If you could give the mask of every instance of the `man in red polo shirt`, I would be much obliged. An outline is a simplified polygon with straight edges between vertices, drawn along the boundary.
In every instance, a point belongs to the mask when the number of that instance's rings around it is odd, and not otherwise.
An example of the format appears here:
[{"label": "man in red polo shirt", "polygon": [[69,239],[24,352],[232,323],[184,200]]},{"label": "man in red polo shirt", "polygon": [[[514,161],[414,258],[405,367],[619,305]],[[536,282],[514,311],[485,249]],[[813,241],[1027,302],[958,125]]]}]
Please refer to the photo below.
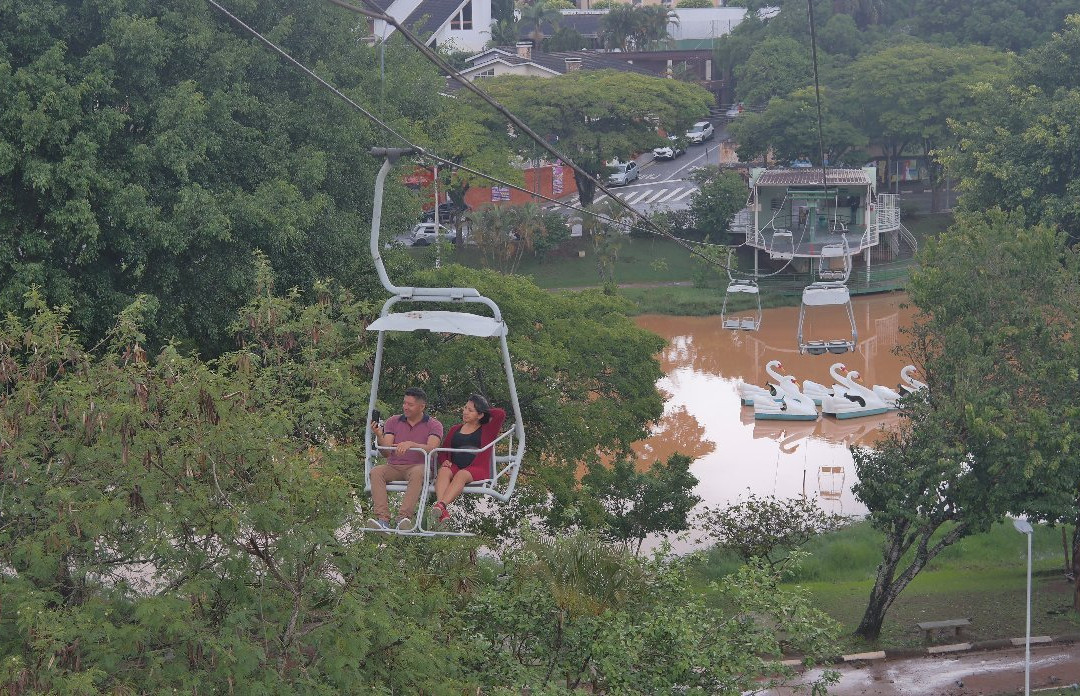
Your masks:
[{"label": "man in red polo shirt", "polygon": [[443,435],[443,426],[438,420],[426,413],[426,393],[421,388],[413,387],[405,390],[402,407],[403,413],[392,417],[381,426],[378,422],[370,424],[380,446],[394,448],[393,452],[384,450],[389,463],[374,467],[370,474],[371,490],[375,517],[368,519],[372,529],[390,529],[390,515],[386,483],[392,481],[407,481],[407,488],[399,510],[396,525],[397,529],[408,529],[414,526],[412,522],[422,489],[424,473],[425,454],[440,446]]}]

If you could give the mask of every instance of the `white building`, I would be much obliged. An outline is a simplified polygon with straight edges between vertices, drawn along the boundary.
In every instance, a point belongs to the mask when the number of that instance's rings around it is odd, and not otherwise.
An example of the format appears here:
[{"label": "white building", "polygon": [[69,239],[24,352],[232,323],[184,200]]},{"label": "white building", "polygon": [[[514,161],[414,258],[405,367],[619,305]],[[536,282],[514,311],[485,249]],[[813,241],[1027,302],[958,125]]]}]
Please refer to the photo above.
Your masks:
[{"label": "white building", "polygon": [[[449,44],[456,50],[471,51],[480,51],[489,39],[492,21],[490,0],[378,0],[381,9],[414,33],[426,40],[426,44],[442,46]],[[395,31],[393,27],[381,20],[373,20],[370,30],[377,42],[386,39]]]}]

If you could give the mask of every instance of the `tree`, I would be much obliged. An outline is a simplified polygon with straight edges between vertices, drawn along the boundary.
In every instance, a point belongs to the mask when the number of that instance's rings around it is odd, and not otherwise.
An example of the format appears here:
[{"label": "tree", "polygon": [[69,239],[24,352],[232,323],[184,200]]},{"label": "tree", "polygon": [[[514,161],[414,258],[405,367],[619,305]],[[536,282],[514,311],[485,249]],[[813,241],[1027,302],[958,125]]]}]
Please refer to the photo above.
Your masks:
[{"label": "tree", "polygon": [[908,290],[919,310],[907,349],[913,362],[922,366],[928,386],[904,404],[910,424],[877,444],[875,450],[853,450],[859,481],[852,490],[867,507],[871,524],[885,534],[883,557],[858,634],[873,640],[879,634],[886,611],[910,581],[942,550],[960,538],[984,530],[1008,513],[1030,512],[1045,519],[1051,509],[1075,519],[1078,466],[1067,445],[1076,434],[1078,356],[1073,338],[1078,327],[1077,302],[1080,297],[1080,259],[1074,250],[1063,250],[1062,237],[1047,227],[1023,228],[1023,217],[991,211],[983,215],[962,215],[952,229],[927,245]]},{"label": "tree", "polygon": [[[252,251],[261,248],[280,271],[283,284],[310,288],[315,278],[331,278],[362,293],[374,284],[363,228],[372,208],[368,193],[378,165],[365,151],[386,138],[318,86],[203,4],[45,0],[29,16],[9,3],[0,13],[0,210],[0,312],[17,310],[28,287],[38,285],[48,304],[70,306],[69,320],[93,343],[103,337],[117,313],[139,294],[148,296],[147,342],[152,350],[174,337],[184,346],[212,356],[231,346],[229,326],[253,281]],[[295,5],[269,0],[237,11],[243,20],[264,31],[307,65],[315,66],[351,96],[407,130],[431,111],[442,77],[397,39],[386,44],[386,79],[395,89],[382,89],[377,51],[356,39],[354,17],[324,3]],[[383,217],[389,226],[405,229],[418,210],[416,199],[396,181],[390,183]]]},{"label": "tree", "polygon": [[606,14],[601,17],[601,39],[609,48],[617,48],[623,51],[634,50],[646,50],[650,45],[669,38],[668,25],[673,23],[678,24],[678,18],[672,9],[662,6],[636,6],[624,4],[618,4],[611,7]]},{"label": "tree", "polygon": [[[588,173],[588,177],[574,173],[582,203],[592,203],[595,193],[594,178],[607,175],[607,160],[625,157],[661,142],[655,128],[677,133],[707,109],[712,97],[702,88],[677,81],[625,72],[603,70],[574,72],[553,78],[539,78],[520,76],[501,76],[485,80],[486,89],[496,100],[521,117],[533,130],[554,142],[557,149],[565,153]],[[533,156],[534,144],[518,134],[512,147],[523,157]],[[494,131],[505,130],[505,125],[489,109],[481,125]]]},{"label": "tree", "polygon": [[765,160],[771,155],[781,162],[787,162],[810,155],[819,160],[820,143],[824,145],[827,161],[834,166],[850,156],[864,156],[868,138],[851,124],[851,119],[844,111],[844,101],[836,98],[838,91],[822,89],[822,138],[819,139],[816,96],[812,87],[797,90],[785,97],[774,97],[762,113],[746,112],[730,125],[731,136],[738,142],[737,152],[741,161]]},{"label": "tree", "polygon": [[540,46],[544,36],[542,25],[546,22],[556,27],[562,16],[558,8],[544,0],[536,0],[532,4],[523,6],[519,11],[519,22],[526,27],[532,27],[531,36],[536,47]]},{"label": "tree", "polygon": [[688,527],[688,517],[692,508],[702,499],[692,492],[699,480],[688,470],[693,461],[690,457],[676,454],[671,456],[666,462],[658,461],[646,471],[638,471],[633,460],[626,458],[616,460],[610,466],[600,462],[592,463],[582,480],[584,508],[596,508],[584,511],[584,515],[595,515],[598,519],[584,521],[583,526],[597,529],[602,536],[623,543],[637,555],[645,538],[651,534],[665,534],[685,531]]},{"label": "tree", "polygon": [[[735,693],[781,685],[792,675],[777,662],[784,649],[800,652],[809,665],[827,655],[836,634],[836,624],[809,606],[804,596],[781,589],[776,577],[760,567],[746,567],[714,588],[720,598],[716,604],[707,603],[702,593],[689,586],[687,567],[690,561],[660,554],[650,559],[636,559],[624,550],[605,545],[593,535],[581,533],[550,538],[533,537],[507,551],[498,580],[478,593],[469,604],[470,627],[483,637],[486,647],[477,653],[476,669],[483,669],[489,685],[519,691],[526,685],[550,694],[576,692],[649,694],[679,692],[698,693]],[[834,677],[826,674],[813,688],[821,688]],[[738,607],[728,614],[715,606]],[[783,647],[778,639],[779,631],[787,635]]]},{"label": "tree", "polygon": [[813,84],[812,65],[809,50],[799,42],[791,38],[782,37],[765,39],[755,47],[744,63],[735,67],[736,91],[739,99],[753,105],[765,105],[774,97],[785,97],[795,90]]},{"label": "tree", "polygon": [[846,522],[842,516],[825,513],[814,499],[802,498],[778,499],[774,496],[761,497],[750,494],[747,498],[733,505],[707,508],[698,514],[698,523],[704,530],[708,539],[720,547],[734,551],[747,563],[756,558],[766,562],[770,568],[776,568],[791,560],[790,552],[801,547],[820,534],[838,529]]},{"label": "tree", "polygon": [[1059,226],[1073,242],[1080,237],[1080,137],[1074,127],[1080,110],[1080,82],[1076,77],[1079,66],[1075,52],[1080,44],[1080,15],[1071,15],[1062,32],[1021,60],[1016,74],[1005,87],[983,86],[976,90],[976,113],[955,118],[956,140],[943,158],[950,172],[960,177],[961,207],[967,210],[978,210],[997,205],[1007,210],[1022,212],[1030,224],[1041,223]]},{"label": "tree", "polygon": [[690,207],[694,226],[701,238],[709,237],[714,242],[721,241],[729,230],[729,225],[736,214],[746,206],[749,193],[747,183],[739,173],[714,167],[704,167],[693,175],[699,187],[690,197]]},{"label": "tree", "polygon": [[471,242],[477,245],[487,261],[495,265],[504,273],[514,273],[526,253],[531,253],[539,240],[546,236],[549,228],[543,210],[535,203],[519,206],[485,206],[469,214]]},{"label": "tree", "polygon": [[[147,317],[145,297],[125,309],[97,351],[83,348],[61,309],[49,308],[36,290],[29,293],[23,311],[9,314],[0,328],[0,497],[0,603],[0,682],[8,691],[141,693],[183,691],[343,692],[461,693],[473,677],[462,672],[460,659],[476,647],[467,635],[445,640],[460,612],[439,597],[478,577],[475,560],[454,548],[396,543],[391,564],[382,545],[364,539],[353,490],[362,448],[353,435],[366,407],[371,341],[364,329],[368,310],[345,293],[315,288],[316,302],[305,306],[294,292],[282,297],[271,292],[268,262],[256,260],[258,290],[233,327],[245,346],[209,364],[167,345],[157,356],[148,353],[140,324]],[[400,590],[414,597],[402,607]]]},{"label": "tree", "polygon": [[502,46],[514,46],[518,41],[520,34],[518,23],[512,16],[508,18],[500,19],[491,25],[490,34],[491,37],[487,44],[489,47]]},{"label": "tree", "polygon": [[851,104],[853,119],[874,144],[879,146],[888,154],[888,166],[911,146],[916,147],[928,164],[930,186],[933,190],[932,211],[941,210],[941,193],[944,186],[944,170],[937,153],[954,142],[948,120],[967,120],[979,113],[971,97],[973,88],[980,84],[1001,82],[1006,75],[1012,59],[1006,54],[976,46],[944,48],[918,42],[906,42],[862,57],[849,66],[850,89],[846,96]]},{"label": "tree", "polygon": [[686,8],[709,8],[714,6],[712,0],[679,0],[676,5],[676,7],[681,9]]}]

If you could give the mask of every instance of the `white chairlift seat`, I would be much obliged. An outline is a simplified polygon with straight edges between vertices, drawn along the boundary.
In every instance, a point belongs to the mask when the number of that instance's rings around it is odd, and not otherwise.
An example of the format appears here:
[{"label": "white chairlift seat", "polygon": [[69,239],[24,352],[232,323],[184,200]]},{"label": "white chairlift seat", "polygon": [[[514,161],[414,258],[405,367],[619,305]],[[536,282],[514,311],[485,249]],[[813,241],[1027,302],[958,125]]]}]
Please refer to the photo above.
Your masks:
[{"label": "white chairlift seat", "polygon": [[[762,316],[759,288],[756,282],[745,280],[734,280],[729,281],[722,306],[721,319],[723,329],[755,331],[760,328]],[[752,295],[756,301],[756,312],[745,316],[730,316],[728,312],[728,298],[740,294]]]},{"label": "white chairlift seat", "polygon": [[408,332],[425,330],[437,333],[447,333],[492,338],[506,336],[506,322],[489,317],[463,312],[437,311],[411,311],[387,314],[368,325],[368,331],[389,331]]},{"label": "white chairlift seat", "polygon": [[[812,355],[822,355],[826,353],[841,354],[854,351],[857,343],[857,331],[850,299],[850,291],[842,282],[816,282],[804,287],[798,325],[797,338],[800,352]],[[839,306],[845,308],[850,328],[850,338],[842,338],[826,340],[808,340],[804,338],[804,328],[809,308]]]}]

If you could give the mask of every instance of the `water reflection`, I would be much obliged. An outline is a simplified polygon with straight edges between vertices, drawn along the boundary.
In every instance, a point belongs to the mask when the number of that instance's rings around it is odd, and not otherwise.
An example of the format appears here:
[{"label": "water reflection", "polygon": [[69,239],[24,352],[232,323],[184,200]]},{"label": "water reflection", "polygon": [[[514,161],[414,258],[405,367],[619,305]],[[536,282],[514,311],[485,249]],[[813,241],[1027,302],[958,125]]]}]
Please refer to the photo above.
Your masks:
[{"label": "water reflection", "polygon": [[[896,426],[897,414],[840,421],[832,418],[809,422],[754,421],[752,407],[742,407],[735,387],[739,379],[762,385],[766,380],[765,363],[776,358],[782,362],[786,373],[830,385],[829,366],[838,361],[861,373],[863,385],[879,384],[895,387],[905,361],[891,353],[902,337],[898,329],[911,324],[912,310],[899,308],[906,296],[897,293],[853,299],[859,342],[857,352],[841,355],[810,356],[798,354],[795,338],[799,308],[766,309],[760,332],[732,332],[721,329],[719,317],[642,316],[637,324],[666,338],[669,344],[660,357],[665,376],[658,386],[670,396],[663,417],[650,438],[635,445],[643,469],[677,451],[696,458],[691,470],[699,479],[698,495],[709,505],[733,502],[746,492],[783,497],[814,495],[825,510],[847,514],[861,514],[866,511],[850,492],[855,478],[849,444],[872,444],[885,428]],[[821,333],[850,331],[845,315],[841,323],[828,316],[809,329]]]}]

